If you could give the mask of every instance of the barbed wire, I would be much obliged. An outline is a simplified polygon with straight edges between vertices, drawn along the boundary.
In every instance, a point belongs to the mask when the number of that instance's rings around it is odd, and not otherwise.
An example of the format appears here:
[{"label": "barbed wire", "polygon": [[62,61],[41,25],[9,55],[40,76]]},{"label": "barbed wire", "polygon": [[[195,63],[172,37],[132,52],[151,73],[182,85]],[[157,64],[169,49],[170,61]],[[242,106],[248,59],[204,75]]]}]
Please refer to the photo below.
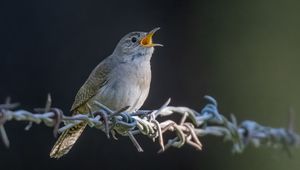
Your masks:
[{"label": "barbed wire", "polygon": [[[198,112],[188,107],[179,107],[169,106],[170,99],[157,110],[140,110],[133,113],[126,113],[127,107],[117,111],[113,111],[108,108],[99,102],[94,102],[100,107],[99,111],[85,114],[80,114],[72,116],[67,116],[63,114],[62,110],[51,106],[52,102],[49,94],[48,96],[45,108],[40,108],[36,109],[32,112],[26,110],[18,109],[19,103],[11,103],[9,97],[4,104],[0,104],[0,132],[2,140],[5,146],[9,148],[9,139],[4,127],[5,123],[12,120],[21,121],[25,121],[29,123],[24,130],[29,130],[33,123],[40,124],[42,123],[49,127],[53,127],[53,133],[55,137],[60,133],[82,122],[87,122],[90,127],[100,129],[105,133],[109,139],[110,135],[117,140],[116,134],[129,137],[139,152],[144,151],[134,136],[138,134],[146,135],[154,141],[158,139],[161,148],[158,152],[160,153],[171,147],[181,148],[185,143],[199,150],[202,150],[202,144],[200,141],[203,136],[211,135],[221,137],[227,141],[231,141],[233,145],[232,151],[236,153],[240,153],[249,145],[256,147],[264,146],[276,148],[282,148],[289,152],[289,147],[299,146],[300,142],[300,136],[294,130],[294,119],[291,115],[287,128],[274,128],[261,125],[254,121],[246,120],[238,124],[235,116],[231,114],[229,119],[222,115],[218,110],[218,106],[216,100],[208,95],[204,97],[208,102],[201,111]],[[157,117],[167,117],[177,113],[182,117],[179,122],[169,119],[160,122]],[[166,140],[164,135],[167,131],[174,132],[176,137]],[[65,125],[61,126],[62,122]]]}]

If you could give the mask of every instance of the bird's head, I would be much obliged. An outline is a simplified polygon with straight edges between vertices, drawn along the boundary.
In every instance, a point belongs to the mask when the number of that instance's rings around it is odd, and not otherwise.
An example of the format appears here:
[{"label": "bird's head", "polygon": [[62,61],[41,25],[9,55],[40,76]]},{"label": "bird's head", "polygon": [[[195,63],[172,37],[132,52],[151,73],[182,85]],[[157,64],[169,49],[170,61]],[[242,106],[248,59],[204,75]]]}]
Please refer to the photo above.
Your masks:
[{"label": "bird's head", "polygon": [[122,57],[126,60],[130,59],[130,57],[132,61],[135,57],[140,57],[147,56],[147,57],[151,56],[154,50],[154,47],[163,45],[154,43],[153,42],[152,38],[156,31],[160,29],[161,28],[155,28],[149,32],[133,32],[129,33],[126,35],[121,39],[116,47],[114,52],[115,56]]}]

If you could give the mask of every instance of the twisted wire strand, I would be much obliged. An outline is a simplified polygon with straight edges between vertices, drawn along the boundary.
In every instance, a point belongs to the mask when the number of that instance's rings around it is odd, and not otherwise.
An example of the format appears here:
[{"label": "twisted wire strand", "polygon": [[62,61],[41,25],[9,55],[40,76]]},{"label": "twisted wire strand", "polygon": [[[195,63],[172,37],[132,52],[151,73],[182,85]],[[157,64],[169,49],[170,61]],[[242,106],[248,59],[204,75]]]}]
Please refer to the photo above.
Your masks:
[{"label": "twisted wire strand", "polygon": [[[202,137],[209,135],[221,137],[227,141],[231,141],[233,145],[232,151],[236,153],[241,153],[249,144],[255,147],[266,146],[276,148],[282,148],[289,152],[289,147],[299,146],[300,142],[300,136],[294,130],[294,123],[291,116],[288,128],[275,128],[261,125],[254,121],[246,120],[238,124],[234,115],[231,115],[229,119],[222,115],[218,110],[218,106],[216,100],[208,95],[204,97],[208,102],[200,112],[187,107],[179,107],[169,106],[170,99],[157,110],[140,110],[134,113],[128,113],[124,111],[128,108],[126,107],[117,111],[113,111],[97,101],[96,104],[101,108],[99,111],[86,114],[80,114],[73,116],[67,116],[63,114],[62,110],[51,106],[52,101],[50,95],[48,96],[45,108],[36,109],[32,112],[20,109],[16,109],[19,105],[16,103],[11,103],[9,98],[4,104],[0,104],[0,132],[2,140],[5,146],[9,148],[9,139],[4,127],[5,123],[13,120],[30,122],[24,129],[29,130],[33,123],[38,124],[42,123],[49,127],[53,127],[53,133],[55,137],[60,133],[84,121],[87,122],[90,127],[99,129],[106,133],[108,139],[112,135],[114,139],[117,139],[116,134],[129,137],[139,152],[144,151],[134,136],[138,134],[146,135],[154,141],[157,139],[161,148],[158,152],[163,152],[171,147],[181,148],[185,143],[191,146],[198,150],[202,150],[203,144],[200,142]],[[182,116],[181,120],[178,123],[170,119],[163,121],[158,121],[159,117],[167,117],[173,114],[178,114]],[[176,137],[166,140],[164,134],[168,131],[175,133]]]}]

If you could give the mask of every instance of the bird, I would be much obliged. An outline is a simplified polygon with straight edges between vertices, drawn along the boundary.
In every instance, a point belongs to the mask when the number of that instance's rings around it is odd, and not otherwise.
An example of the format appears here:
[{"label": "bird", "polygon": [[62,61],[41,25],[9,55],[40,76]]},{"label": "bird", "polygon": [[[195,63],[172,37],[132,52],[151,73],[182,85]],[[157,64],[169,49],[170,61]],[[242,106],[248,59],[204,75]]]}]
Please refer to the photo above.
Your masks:
[{"label": "bird", "polygon": [[[128,33],[119,41],[111,55],[110,55],[103,60],[95,67],[77,93],[70,111],[71,111],[73,115],[80,114],[86,114],[92,112],[99,111],[100,109],[96,102],[100,103],[115,111],[127,107],[126,113],[132,113],[141,108],[149,93],[151,78],[151,66],[150,61],[154,51],[154,47],[163,45],[159,44],[153,43],[153,35],[161,28],[157,27],[148,32],[136,31]],[[81,123],[63,132],[54,145],[50,153],[50,158],[59,158],[68,153],[84,130],[87,124],[86,122],[81,122]]]}]

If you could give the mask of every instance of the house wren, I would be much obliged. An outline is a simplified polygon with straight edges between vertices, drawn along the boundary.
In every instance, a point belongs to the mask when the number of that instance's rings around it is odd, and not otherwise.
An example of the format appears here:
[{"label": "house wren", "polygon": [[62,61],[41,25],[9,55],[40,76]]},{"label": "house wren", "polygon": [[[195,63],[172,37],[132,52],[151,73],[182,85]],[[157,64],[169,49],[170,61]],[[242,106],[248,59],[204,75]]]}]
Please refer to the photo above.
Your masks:
[{"label": "house wren", "polygon": [[[147,33],[145,32],[132,32],[126,35],[120,40],[112,54],[97,65],[76,95],[75,100],[70,111],[74,114],[85,114],[90,111],[94,112],[100,110],[99,106],[94,103],[97,101],[103,104],[113,110],[118,110],[128,106],[128,112],[133,112],[137,110],[142,106],[148,95],[151,81],[151,71],[150,60],[154,51],[154,46],[163,46],[160,44],[156,44],[152,42],[152,37],[159,28],[156,28]],[[68,153],[83,131],[87,124],[86,122],[83,122],[63,132],[53,147],[50,153],[50,157],[55,158],[59,158]]]}]

